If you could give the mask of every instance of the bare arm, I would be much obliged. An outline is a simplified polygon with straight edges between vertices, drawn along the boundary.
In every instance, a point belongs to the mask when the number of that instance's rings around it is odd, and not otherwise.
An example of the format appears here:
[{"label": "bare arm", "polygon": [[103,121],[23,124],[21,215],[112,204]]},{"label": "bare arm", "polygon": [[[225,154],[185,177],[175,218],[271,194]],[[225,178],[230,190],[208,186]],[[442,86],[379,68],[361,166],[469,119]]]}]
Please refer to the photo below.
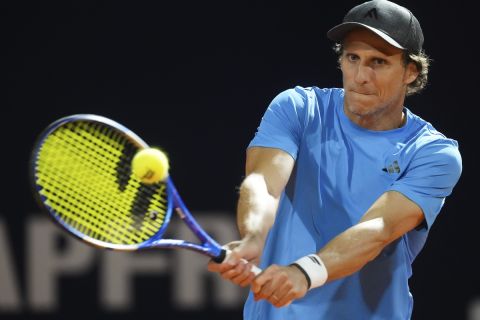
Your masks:
[{"label": "bare arm", "polygon": [[[288,181],[294,165],[294,159],[287,153],[279,149],[255,147],[247,149],[246,176],[241,185],[237,210],[237,223],[241,237],[241,241],[235,241],[227,245],[232,252],[227,260],[220,264],[209,262],[208,269],[213,272],[218,272],[222,277],[242,286],[248,286],[254,278],[254,274],[250,272],[251,264],[258,264],[263,249],[266,236],[275,219],[276,212],[281,194]],[[241,258],[252,263],[246,264],[241,262]]]},{"label": "bare arm", "polygon": [[[423,212],[419,206],[398,192],[393,191],[385,193],[377,199],[357,224],[344,231],[324,246],[318,253],[328,272],[327,282],[350,275],[359,270],[366,264],[377,256],[388,244],[397,239],[420,224],[424,218]],[[288,266],[274,266],[269,267],[252,282],[252,289],[256,299],[266,299],[276,306],[280,307],[289,304],[292,300],[303,297],[308,290],[306,278],[296,267]]]},{"label": "bare arm", "polygon": [[237,210],[237,222],[240,234],[243,237],[250,235],[260,236],[263,240],[273,223],[281,194],[287,183],[293,168],[294,162],[293,158],[285,152],[278,149],[253,147],[247,151],[246,170],[246,176],[240,188],[240,192]]},{"label": "bare arm", "polygon": [[400,193],[393,191],[385,193],[374,203],[357,224],[348,229],[333,239],[324,247],[318,253],[328,271],[328,281],[330,281],[347,276],[359,270],[366,264],[377,256],[387,245],[403,235],[417,226],[423,221],[424,217],[423,213],[420,207]]}]

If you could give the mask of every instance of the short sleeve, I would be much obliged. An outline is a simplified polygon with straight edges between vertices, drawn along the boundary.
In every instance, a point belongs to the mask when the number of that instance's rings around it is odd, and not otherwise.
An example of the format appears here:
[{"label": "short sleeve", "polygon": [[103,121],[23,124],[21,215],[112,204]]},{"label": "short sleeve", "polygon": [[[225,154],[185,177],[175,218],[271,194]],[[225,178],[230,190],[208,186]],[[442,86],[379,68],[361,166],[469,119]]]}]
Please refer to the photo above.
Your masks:
[{"label": "short sleeve", "polygon": [[428,229],[430,228],[441,209],[447,196],[451,194],[453,189],[460,177],[462,169],[462,161],[458,146],[456,141],[445,138],[431,142],[423,146],[417,153],[403,176],[391,185],[390,190],[398,191],[420,206],[423,211]]},{"label": "short sleeve", "polygon": [[287,90],[281,93],[274,98],[267,109],[263,117],[255,135],[248,147],[267,147],[280,149],[290,154],[295,159],[296,159],[305,124],[305,116],[308,99],[304,89],[300,87]]}]

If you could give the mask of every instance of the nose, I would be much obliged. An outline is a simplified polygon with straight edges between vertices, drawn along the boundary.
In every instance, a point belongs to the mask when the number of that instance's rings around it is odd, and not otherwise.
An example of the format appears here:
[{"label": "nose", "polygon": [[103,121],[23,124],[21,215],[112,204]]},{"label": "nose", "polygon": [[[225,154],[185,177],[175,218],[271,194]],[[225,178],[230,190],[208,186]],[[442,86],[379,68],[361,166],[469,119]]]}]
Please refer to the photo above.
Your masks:
[{"label": "nose", "polygon": [[371,67],[365,65],[359,64],[358,64],[356,69],[355,76],[355,82],[359,83],[357,84],[362,84],[366,83],[370,81],[372,76],[372,71]]}]

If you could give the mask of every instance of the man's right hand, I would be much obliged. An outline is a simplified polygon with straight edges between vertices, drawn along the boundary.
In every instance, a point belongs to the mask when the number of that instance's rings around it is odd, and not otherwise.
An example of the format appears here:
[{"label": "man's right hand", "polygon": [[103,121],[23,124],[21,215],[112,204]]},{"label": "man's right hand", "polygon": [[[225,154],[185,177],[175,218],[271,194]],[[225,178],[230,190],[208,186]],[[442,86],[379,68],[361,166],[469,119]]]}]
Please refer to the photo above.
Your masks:
[{"label": "man's right hand", "polygon": [[247,236],[239,241],[234,241],[225,245],[225,249],[230,250],[231,254],[221,263],[216,263],[211,260],[208,264],[208,270],[212,272],[218,272],[223,278],[243,287],[250,285],[256,275],[251,271],[252,265],[258,265],[263,247],[263,240],[258,236]]}]

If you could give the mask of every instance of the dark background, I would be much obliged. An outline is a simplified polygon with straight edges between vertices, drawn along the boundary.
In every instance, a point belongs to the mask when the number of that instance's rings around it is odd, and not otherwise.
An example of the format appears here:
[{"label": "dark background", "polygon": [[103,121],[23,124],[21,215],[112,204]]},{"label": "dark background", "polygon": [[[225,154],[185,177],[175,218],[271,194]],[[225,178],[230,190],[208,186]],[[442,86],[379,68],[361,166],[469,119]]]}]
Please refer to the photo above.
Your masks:
[{"label": "dark background", "polygon": [[[3,78],[0,135],[3,144],[0,158],[3,177],[0,216],[6,224],[15,262],[18,267],[23,291],[25,263],[25,218],[39,210],[31,195],[28,179],[28,159],[36,135],[51,122],[62,116],[78,113],[92,113],[109,117],[125,125],[152,145],[162,146],[170,155],[174,180],[188,206],[195,210],[219,210],[234,213],[237,187],[242,180],[246,146],[252,137],[266,107],[276,94],[295,85],[324,87],[341,86],[341,75],[325,32],[340,21],[345,13],[359,1],[296,0],[288,2],[268,1],[188,1],[169,2],[111,1],[14,2],[1,5],[2,25],[1,73]],[[479,62],[474,46],[478,33],[472,8],[460,2],[415,1],[397,1],[412,10],[421,23],[425,36],[425,51],[433,58],[428,89],[420,95],[408,98],[406,104],[413,112],[430,121],[441,132],[459,141],[464,165],[463,175],[433,227],[425,248],[414,264],[414,274],[410,283],[415,302],[413,319],[466,319],[469,304],[480,296],[478,254],[477,226],[480,221],[474,201],[476,175],[474,152],[477,138],[477,108],[475,94]],[[190,312],[171,308],[166,300],[159,299],[155,308],[142,303],[135,312],[110,314],[95,306],[86,315],[108,318],[141,317],[196,319],[203,316],[213,319],[241,319],[241,306],[224,312],[208,305],[201,311]],[[2,316],[15,318],[61,318],[68,314],[67,310],[39,315],[26,308],[19,312],[9,312]],[[76,309],[94,286],[83,286],[72,294],[78,298]],[[155,284],[149,284],[142,295],[147,296],[157,291]],[[161,287],[163,279],[155,279]]]}]

